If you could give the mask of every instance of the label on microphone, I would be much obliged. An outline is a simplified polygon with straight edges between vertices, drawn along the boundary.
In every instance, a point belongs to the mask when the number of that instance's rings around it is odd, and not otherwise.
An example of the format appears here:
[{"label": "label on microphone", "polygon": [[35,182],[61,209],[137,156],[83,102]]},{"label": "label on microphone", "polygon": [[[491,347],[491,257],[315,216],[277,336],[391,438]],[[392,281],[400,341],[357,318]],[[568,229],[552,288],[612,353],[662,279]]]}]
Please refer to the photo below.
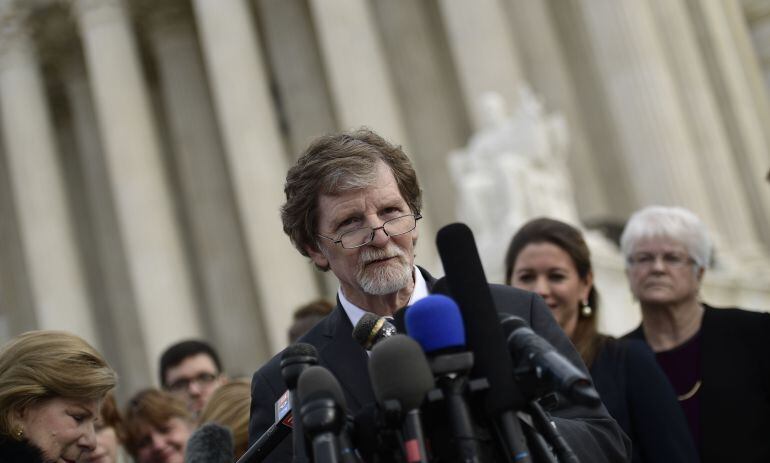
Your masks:
[{"label": "label on microphone", "polygon": [[[291,406],[289,392],[288,390],[274,403],[275,415],[275,421],[276,423],[282,420],[287,417],[288,414],[290,418]],[[291,420],[288,422],[291,423]]]},{"label": "label on microphone", "polygon": [[411,439],[404,442],[406,456],[407,462],[417,462],[421,461],[420,449],[418,441],[415,439]]}]

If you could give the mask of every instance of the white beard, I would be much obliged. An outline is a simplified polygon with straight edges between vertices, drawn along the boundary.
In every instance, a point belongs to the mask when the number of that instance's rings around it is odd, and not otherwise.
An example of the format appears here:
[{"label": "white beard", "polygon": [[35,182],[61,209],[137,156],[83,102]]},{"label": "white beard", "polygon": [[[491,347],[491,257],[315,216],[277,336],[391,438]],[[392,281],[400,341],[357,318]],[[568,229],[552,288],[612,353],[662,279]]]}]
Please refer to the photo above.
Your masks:
[{"label": "white beard", "polygon": [[[412,269],[403,250],[391,242],[384,250],[372,247],[366,247],[361,251],[358,268],[356,272],[356,281],[365,293],[376,296],[380,296],[394,293],[408,286],[412,279]],[[374,267],[366,267],[367,263],[389,257],[398,257],[393,261],[389,262],[388,265],[378,265]]]}]

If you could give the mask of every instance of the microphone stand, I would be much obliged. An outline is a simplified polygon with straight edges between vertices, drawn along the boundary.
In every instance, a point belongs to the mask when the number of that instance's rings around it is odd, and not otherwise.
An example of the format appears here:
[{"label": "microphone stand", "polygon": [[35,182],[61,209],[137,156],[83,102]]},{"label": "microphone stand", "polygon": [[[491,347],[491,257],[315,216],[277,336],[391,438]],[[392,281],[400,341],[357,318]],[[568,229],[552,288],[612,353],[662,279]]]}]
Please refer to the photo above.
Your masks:
[{"label": "microphone stand", "polygon": [[534,426],[552,447],[560,463],[580,463],[578,458],[550,420],[541,406],[536,400],[531,400],[528,405],[528,411],[532,418]]}]

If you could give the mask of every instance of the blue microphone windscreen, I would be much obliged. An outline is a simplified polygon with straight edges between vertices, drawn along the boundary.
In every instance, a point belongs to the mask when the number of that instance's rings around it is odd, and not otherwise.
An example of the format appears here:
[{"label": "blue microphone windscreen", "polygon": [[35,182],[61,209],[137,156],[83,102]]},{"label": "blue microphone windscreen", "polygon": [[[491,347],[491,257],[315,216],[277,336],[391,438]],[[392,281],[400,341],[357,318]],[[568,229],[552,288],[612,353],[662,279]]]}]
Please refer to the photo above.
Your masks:
[{"label": "blue microphone windscreen", "polygon": [[461,313],[458,306],[454,300],[444,295],[430,295],[418,301],[406,310],[406,325],[407,333],[418,342],[427,354],[447,348],[465,347],[466,343],[465,336],[465,330]]}]

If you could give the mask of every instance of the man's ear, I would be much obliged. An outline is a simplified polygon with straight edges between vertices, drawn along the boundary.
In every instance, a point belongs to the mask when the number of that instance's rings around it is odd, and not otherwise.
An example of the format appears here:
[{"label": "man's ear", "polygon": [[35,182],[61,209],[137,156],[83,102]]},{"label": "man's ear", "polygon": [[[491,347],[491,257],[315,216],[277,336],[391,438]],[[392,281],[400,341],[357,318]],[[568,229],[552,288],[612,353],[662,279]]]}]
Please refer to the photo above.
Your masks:
[{"label": "man's ear", "polygon": [[323,269],[328,268],[329,264],[328,260],[325,255],[320,249],[316,248],[306,245],[305,248],[306,251],[315,265]]}]

